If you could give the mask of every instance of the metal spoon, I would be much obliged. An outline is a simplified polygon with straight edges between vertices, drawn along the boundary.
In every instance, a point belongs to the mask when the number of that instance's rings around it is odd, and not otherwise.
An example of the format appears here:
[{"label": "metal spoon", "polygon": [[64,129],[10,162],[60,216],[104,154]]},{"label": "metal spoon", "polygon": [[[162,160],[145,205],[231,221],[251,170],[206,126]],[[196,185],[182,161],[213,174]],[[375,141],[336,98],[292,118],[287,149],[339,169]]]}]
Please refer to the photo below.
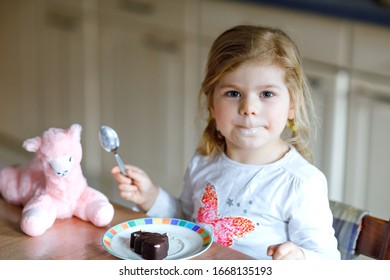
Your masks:
[{"label": "metal spoon", "polygon": [[122,174],[127,177],[128,177],[125,167],[122,160],[117,152],[118,149],[120,144],[119,138],[115,130],[108,126],[104,125],[100,127],[99,134],[99,138],[101,146],[108,152],[113,152],[115,156],[115,158],[117,162]]}]

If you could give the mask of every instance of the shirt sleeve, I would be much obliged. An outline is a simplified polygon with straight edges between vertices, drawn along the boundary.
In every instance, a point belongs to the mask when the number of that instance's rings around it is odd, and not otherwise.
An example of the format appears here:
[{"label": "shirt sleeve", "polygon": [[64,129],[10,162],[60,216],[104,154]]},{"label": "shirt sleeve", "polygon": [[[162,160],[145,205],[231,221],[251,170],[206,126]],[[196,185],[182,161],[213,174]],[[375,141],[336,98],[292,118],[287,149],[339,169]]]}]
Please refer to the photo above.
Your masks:
[{"label": "shirt sleeve", "polygon": [[333,217],[329,205],[326,177],[319,171],[313,172],[307,180],[297,180],[293,197],[295,202],[290,205],[295,205],[290,208],[288,228],[290,240],[302,248],[305,255],[306,259],[340,259],[340,254],[337,248],[337,239],[335,238],[333,226]]},{"label": "shirt sleeve", "polygon": [[152,206],[146,213],[148,216],[155,217],[176,217],[179,215],[180,211],[180,203],[177,198],[176,198],[161,187],[159,187],[159,192],[157,197],[156,200]]},{"label": "shirt sleeve", "polygon": [[194,207],[192,199],[192,185],[190,181],[190,172],[192,164],[190,163],[186,170],[184,178],[183,190],[180,198],[176,198],[161,187],[159,187],[159,193],[155,202],[146,214],[153,217],[172,217],[190,220],[192,217]]}]

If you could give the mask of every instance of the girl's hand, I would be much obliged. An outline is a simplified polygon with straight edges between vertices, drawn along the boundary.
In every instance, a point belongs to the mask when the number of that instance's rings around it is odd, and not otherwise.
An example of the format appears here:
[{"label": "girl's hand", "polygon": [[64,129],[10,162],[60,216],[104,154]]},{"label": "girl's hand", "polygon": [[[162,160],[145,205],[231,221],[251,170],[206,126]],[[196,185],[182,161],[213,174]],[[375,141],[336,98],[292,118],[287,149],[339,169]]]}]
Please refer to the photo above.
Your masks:
[{"label": "girl's hand", "polygon": [[269,246],[267,250],[267,255],[272,257],[275,260],[301,260],[305,259],[305,256],[303,252],[300,247],[299,247],[295,244],[289,241],[286,242]]},{"label": "girl's hand", "polygon": [[135,166],[125,165],[126,171],[128,177],[122,175],[118,166],[115,166],[111,171],[115,180],[117,181],[118,185],[119,194],[123,199],[131,201],[139,206],[143,211],[148,211],[153,204],[157,197],[159,190],[159,188],[153,184],[152,180],[149,177],[144,171]]}]

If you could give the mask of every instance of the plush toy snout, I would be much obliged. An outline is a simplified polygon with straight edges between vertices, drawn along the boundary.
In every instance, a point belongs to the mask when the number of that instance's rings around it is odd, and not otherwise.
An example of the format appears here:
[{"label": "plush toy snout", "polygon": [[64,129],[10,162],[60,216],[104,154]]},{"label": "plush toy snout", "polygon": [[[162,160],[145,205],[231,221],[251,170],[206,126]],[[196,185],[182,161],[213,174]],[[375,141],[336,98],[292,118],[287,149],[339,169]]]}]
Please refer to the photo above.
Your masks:
[{"label": "plush toy snout", "polygon": [[63,156],[65,157],[58,158],[49,162],[49,164],[56,175],[60,177],[64,177],[68,174],[71,169],[73,161],[71,156]]}]

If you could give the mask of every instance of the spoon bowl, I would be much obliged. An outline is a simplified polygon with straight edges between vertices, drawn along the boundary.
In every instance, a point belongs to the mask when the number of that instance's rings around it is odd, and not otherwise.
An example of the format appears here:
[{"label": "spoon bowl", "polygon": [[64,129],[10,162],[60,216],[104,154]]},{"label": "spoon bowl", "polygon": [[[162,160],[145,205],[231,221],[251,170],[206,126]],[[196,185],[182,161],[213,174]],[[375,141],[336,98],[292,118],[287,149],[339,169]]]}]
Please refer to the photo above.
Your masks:
[{"label": "spoon bowl", "polygon": [[117,151],[119,147],[120,143],[119,137],[115,130],[108,126],[104,125],[100,127],[99,134],[99,138],[102,148],[108,152],[113,152],[115,156],[115,158],[117,162],[122,174],[125,176],[127,176],[126,170],[122,160],[121,159]]},{"label": "spoon bowl", "polygon": [[118,149],[120,145],[120,141],[118,135],[115,130],[108,126],[106,126],[102,125],[99,132],[99,137],[101,145],[107,152],[112,152]]}]

